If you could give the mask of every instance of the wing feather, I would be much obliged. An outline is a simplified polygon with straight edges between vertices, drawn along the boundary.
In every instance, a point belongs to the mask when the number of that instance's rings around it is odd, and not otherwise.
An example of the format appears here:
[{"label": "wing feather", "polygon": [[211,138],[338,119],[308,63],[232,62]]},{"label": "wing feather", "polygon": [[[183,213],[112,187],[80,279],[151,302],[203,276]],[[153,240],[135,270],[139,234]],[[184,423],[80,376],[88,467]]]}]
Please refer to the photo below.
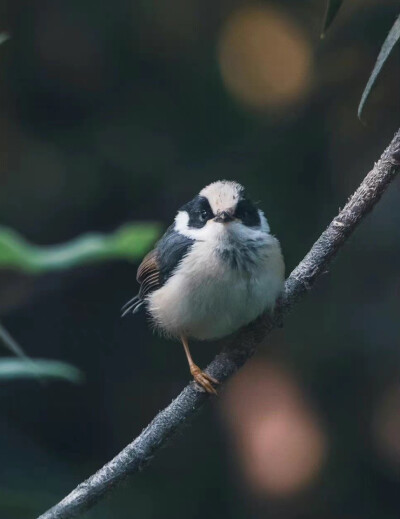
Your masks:
[{"label": "wing feather", "polygon": [[137,276],[137,280],[141,285],[140,289],[139,294],[140,299],[144,299],[148,293],[161,287],[160,278],[160,272],[159,265],[157,259],[157,253],[156,248],[149,253],[145,257],[140,265],[138,269]]},{"label": "wing feather", "polygon": [[154,250],[148,253],[143,260],[138,269],[136,278],[140,286],[139,294],[123,307],[123,316],[130,312],[135,313],[145,302],[147,295],[163,286],[188,252],[193,243],[193,240],[177,233],[172,225],[157,244]]}]

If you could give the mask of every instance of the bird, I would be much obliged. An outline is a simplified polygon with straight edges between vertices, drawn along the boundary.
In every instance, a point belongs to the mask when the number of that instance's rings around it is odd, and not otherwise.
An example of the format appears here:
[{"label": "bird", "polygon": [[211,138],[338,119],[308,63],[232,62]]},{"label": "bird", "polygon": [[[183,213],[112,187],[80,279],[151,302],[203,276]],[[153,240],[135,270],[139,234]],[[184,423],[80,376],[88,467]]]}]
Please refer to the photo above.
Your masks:
[{"label": "bird", "polygon": [[191,374],[201,390],[214,394],[219,381],[199,368],[193,361],[189,347],[189,338],[204,341],[223,338],[232,334],[266,312],[272,312],[283,290],[285,268],[279,240],[271,234],[268,222],[262,210],[248,198],[243,186],[235,181],[222,180],[213,182],[202,189],[194,198],[179,209],[172,224],[150,252],[144,258],[137,271],[137,281],[140,286],[138,294],[122,307],[122,316],[136,313],[142,308],[146,308],[154,328],[168,338],[177,339],[182,342]]}]

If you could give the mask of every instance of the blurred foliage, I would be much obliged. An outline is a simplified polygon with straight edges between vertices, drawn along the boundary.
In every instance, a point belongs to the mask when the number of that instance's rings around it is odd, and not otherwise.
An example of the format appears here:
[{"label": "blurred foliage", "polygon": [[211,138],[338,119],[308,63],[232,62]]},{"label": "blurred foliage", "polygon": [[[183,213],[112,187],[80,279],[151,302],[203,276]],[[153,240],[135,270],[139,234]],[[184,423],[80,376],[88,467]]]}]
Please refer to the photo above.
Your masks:
[{"label": "blurred foliage", "polygon": [[0,322],[0,341],[12,352],[19,357],[18,359],[12,358],[0,358],[0,381],[27,379],[34,379],[38,380],[47,379],[59,379],[75,383],[79,383],[83,381],[84,375],[80,370],[69,364],[60,361],[44,360],[34,360],[27,356],[21,347],[9,333]]},{"label": "blurred foliage", "polygon": [[[123,226],[113,233],[108,235],[97,233],[83,235],[65,244],[53,246],[36,246],[29,243],[12,229],[0,227],[0,268],[4,268],[21,271],[32,274],[40,274],[47,271],[66,269],[85,264],[118,259],[136,260],[141,258],[155,240],[159,233],[159,226],[155,224],[134,224],[130,223]],[[79,371],[69,365],[54,361],[32,361],[4,327],[0,323],[0,340],[9,350],[21,358],[12,362],[11,360],[1,361],[0,370],[0,379],[31,378],[61,378],[74,382],[78,382],[81,376]]]},{"label": "blurred foliage", "polygon": [[324,38],[326,32],[336,16],[343,2],[343,0],[328,0],[324,19],[323,26],[321,34],[321,38]]},{"label": "blurred foliage", "polygon": [[[51,2],[8,2],[1,27],[13,37],[0,48],[0,222],[8,228],[16,229],[33,244],[58,244],[89,231],[115,229],[124,222],[160,221],[166,228],[178,208],[209,182],[222,178],[239,180],[261,205],[283,247],[288,273],[297,264],[398,128],[400,79],[395,61],[388,64],[368,101],[369,126],[361,125],[354,113],[367,77],[399,9],[399,0],[357,0],[344,2],[321,45],[321,12],[327,0],[238,2],[191,0],[97,2],[93,0],[59,0]],[[248,389],[232,400],[237,418],[223,428],[218,419],[227,409],[231,387],[227,386],[217,401],[140,475],[121,487],[87,517],[106,519],[200,517],[206,507],[209,518],[340,518],[344,516],[389,519],[398,517],[400,430],[395,423],[400,403],[388,401],[382,415],[381,407],[400,379],[399,322],[399,191],[394,185],[311,294],[258,354],[279,361],[294,379],[294,388],[262,372],[258,378],[253,364],[246,367]],[[0,299],[2,322],[33,357],[62,359],[82,368],[89,383],[80,386],[64,384],[3,383],[0,393],[0,460],[0,519],[36,517],[114,455],[174,397],[190,379],[180,346],[151,334],[144,314],[120,321],[119,308],[136,290],[134,263],[111,261],[27,276],[20,270],[0,267]],[[296,459],[308,466],[320,435],[325,439],[327,456],[313,483],[285,498],[266,491],[254,497],[254,483],[245,471],[241,455],[262,475],[275,466],[281,480],[296,475]],[[219,344],[192,345],[197,364],[204,366],[218,350]],[[258,429],[248,421],[248,411],[259,408]],[[243,101],[255,92],[263,94],[250,106]],[[245,4],[262,15],[249,17]],[[234,441],[242,429],[244,436],[239,446]],[[252,450],[257,439],[262,451]]]},{"label": "blurred foliage", "polygon": [[[400,37],[400,15],[396,20],[391,29],[383,44],[377,59],[375,65],[366,85],[361,98],[358,109],[358,116],[360,120],[366,102],[377,79],[382,69],[382,68]],[[322,29],[321,38],[324,38],[327,30],[334,20],[339,10],[343,3],[343,0],[328,0]]]},{"label": "blurred foliage", "polygon": [[26,354],[25,353],[21,347],[3,326],[0,322],[0,342],[2,342],[6,348],[17,356],[21,358],[26,358]]},{"label": "blurred foliage", "polygon": [[156,224],[134,224],[130,223],[123,226],[111,234],[89,233],[81,236],[65,244],[49,246],[36,246],[29,243],[16,232],[8,228],[0,227],[0,268],[7,268],[33,274],[38,274],[48,271],[61,270],[85,264],[118,259],[135,260],[143,256],[159,235],[160,227]]},{"label": "blurred foliage", "polygon": [[368,97],[373,87],[382,68],[392,51],[394,46],[398,41],[400,37],[400,15],[396,20],[389,33],[381,49],[372,72],[362,95],[360,103],[358,109],[358,117],[361,119],[362,112]]},{"label": "blurred foliage", "polygon": [[10,37],[7,33],[3,32],[1,32],[0,35],[0,45],[9,39]]},{"label": "blurred foliage", "polygon": [[58,379],[77,384],[82,382],[84,378],[83,373],[77,368],[67,363],[59,361],[43,359],[38,359],[32,360],[28,359],[0,358],[0,382],[22,379],[35,379],[39,377],[41,379]]}]

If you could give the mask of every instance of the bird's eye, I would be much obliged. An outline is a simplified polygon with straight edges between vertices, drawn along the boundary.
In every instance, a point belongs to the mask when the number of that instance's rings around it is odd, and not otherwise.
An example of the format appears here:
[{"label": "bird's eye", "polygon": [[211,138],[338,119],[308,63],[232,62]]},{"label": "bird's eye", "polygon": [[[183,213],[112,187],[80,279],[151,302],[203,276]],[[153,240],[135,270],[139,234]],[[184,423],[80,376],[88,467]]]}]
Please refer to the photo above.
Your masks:
[{"label": "bird's eye", "polygon": [[206,221],[208,218],[208,212],[206,210],[202,210],[200,213],[200,220],[202,221]]}]

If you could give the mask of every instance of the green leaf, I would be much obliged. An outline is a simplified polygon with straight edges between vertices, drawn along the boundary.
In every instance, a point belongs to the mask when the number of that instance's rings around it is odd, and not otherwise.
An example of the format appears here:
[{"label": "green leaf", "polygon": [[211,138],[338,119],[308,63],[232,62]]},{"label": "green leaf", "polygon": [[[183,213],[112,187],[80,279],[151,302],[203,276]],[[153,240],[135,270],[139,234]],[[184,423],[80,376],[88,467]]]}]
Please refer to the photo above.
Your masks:
[{"label": "green leaf", "polygon": [[361,115],[367,99],[369,96],[378,76],[380,73],[383,66],[400,37],[400,16],[399,16],[392,27],[384,43],[383,44],[377,59],[373,70],[370,76],[361,98],[361,100],[358,109],[358,116],[361,121]]},{"label": "green leaf", "polygon": [[0,382],[19,379],[30,379],[34,378],[57,379],[64,380],[76,384],[82,382],[84,378],[83,373],[77,368],[64,362],[44,359],[36,359],[28,363],[25,359],[7,358],[0,358]]},{"label": "green leaf", "polygon": [[321,38],[324,38],[327,30],[330,26],[337,14],[343,2],[343,0],[328,0],[325,14],[323,26],[321,34]]},{"label": "green leaf", "polygon": [[128,223],[110,234],[92,233],[83,235],[67,243],[53,246],[36,246],[30,243],[12,229],[0,226],[0,268],[7,268],[33,274],[38,274],[48,271],[57,271],[82,265],[119,259],[124,259],[132,261],[141,258],[154,242],[160,233],[160,225],[152,223],[144,224]]}]

